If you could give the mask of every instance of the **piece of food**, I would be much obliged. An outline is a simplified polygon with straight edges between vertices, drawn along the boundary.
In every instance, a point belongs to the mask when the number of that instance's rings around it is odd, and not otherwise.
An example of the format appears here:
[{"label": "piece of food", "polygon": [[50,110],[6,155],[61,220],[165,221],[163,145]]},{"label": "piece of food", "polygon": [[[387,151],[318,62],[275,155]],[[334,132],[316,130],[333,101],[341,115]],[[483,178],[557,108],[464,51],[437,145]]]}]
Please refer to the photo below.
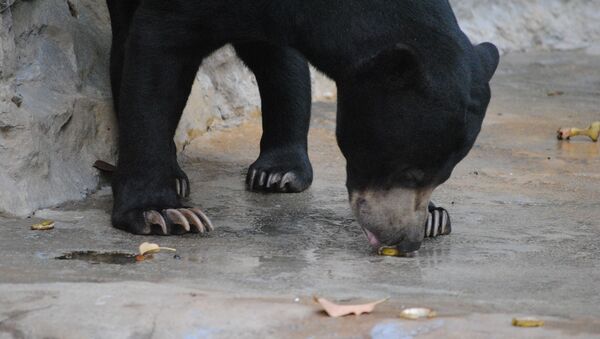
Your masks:
[{"label": "piece of food", "polygon": [[437,316],[436,312],[428,308],[408,308],[404,310],[399,314],[400,317],[405,319],[414,320],[426,318],[432,318]]},{"label": "piece of food", "polygon": [[390,246],[383,246],[378,249],[378,254],[382,256],[406,257],[414,257],[416,253],[417,252],[403,252],[399,251],[396,247]]},{"label": "piece of food", "polygon": [[557,137],[560,141],[564,139],[569,140],[571,137],[581,135],[590,137],[594,142],[598,141],[600,137],[600,121],[592,123],[587,129],[571,128],[560,128],[557,132]]},{"label": "piece of food", "polygon": [[365,313],[372,313],[376,306],[386,301],[387,299],[380,300],[372,303],[355,305],[342,305],[336,304],[324,298],[319,298],[315,296],[314,301],[320,304],[328,315],[335,318],[344,316],[354,314],[358,316]]},{"label": "piece of food", "polygon": [[55,222],[51,220],[46,220],[39,223],[32,225],[31,228],[33,230],[50,230],[54,228]]},{"label": "piece of food", "polygon": [[165,251],[169,251],[176,252],[176,249],[165,247],[161,247],[157,244],[145,242],[139,246],[139,251],[141,256],[145,256],[157,253],[164,250]]},{"label": "piece of food", "polygon": [[399,256],[401,252],[397,249],[393,247],[381,247],[378,252],[379,255],[386,256]]},{"label": "piece of food", "polygon": [[518,327],[524,327],[528,328],[533,327],[540,327],[544,326],[544,321],[542,320],[531,317],[525,317],[523,318],[513,318],[512,323],[513,326]]}]

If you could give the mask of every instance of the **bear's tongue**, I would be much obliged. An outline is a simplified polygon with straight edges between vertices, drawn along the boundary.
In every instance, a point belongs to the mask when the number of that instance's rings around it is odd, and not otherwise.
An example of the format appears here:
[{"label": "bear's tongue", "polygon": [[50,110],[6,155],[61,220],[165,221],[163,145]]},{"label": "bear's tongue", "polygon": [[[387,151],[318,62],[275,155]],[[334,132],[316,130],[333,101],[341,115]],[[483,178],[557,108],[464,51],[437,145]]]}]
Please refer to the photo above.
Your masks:
[{"label": "bear's tongue", "polygon": [[380,242],[374,234],[367,229],[365,228],[363,228],[363,230],[368,239],[369,242],[373,247],[378,248],[379,248],[381,244]]}]

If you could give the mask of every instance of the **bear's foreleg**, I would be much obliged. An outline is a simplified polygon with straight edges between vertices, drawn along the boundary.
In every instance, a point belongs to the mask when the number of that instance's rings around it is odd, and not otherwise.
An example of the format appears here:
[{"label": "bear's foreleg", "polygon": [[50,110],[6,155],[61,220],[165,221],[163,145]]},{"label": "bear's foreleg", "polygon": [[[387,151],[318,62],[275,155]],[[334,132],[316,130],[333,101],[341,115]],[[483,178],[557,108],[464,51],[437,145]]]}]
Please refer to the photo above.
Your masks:
[{"label": "bear's foreleg", "polygon": [[[107,0],[107,5],[111,19],[112,41],[110,59],[110,77],[115,111],[118,117],[119,109],[119,103],[121,84],[125,55],[125,48],[134,15],[140,4],[140,0]],[[180,197],[188,197],[190,193],[190,183],[187,175],[178,164],[175,144],[173,141],[172,146],[172,158],[171,162],[174,169],[176,188]]]},{"label": "bear's foreleg", "polygon": [[174,183],[174,178],[181,175],[173,165],[174,148],[173,137],[191,89],[195,75],[203,57],[214,49],[198,49],[183,38],[187,35],[177,31],[176,26],[169,25],[169,21],[158,16],[154,17],[147,13],[140,15],[139,8],[134,17],[126,44],[123,71],[119,95],[119,158],[113,184],[114,205],[112,215],[113,226],[136,234],[157,234],[162,235],[179,234],[192,231],[204,232],[213,228],[210,222],[200,209],[183,206]]},{"label": "bear's foreleg", "polygon": [[294,49],[256,42],[235,45],[237,54],[256,76],[261,97],[263,132],[260,144],[260,156],[250,167],[247,174],[246,182],[247,190],[267,192],[302,192],[312,184],[313,174],[307,151],[307,136],[310,123],[311,95],[310,73],[306,59]]}]

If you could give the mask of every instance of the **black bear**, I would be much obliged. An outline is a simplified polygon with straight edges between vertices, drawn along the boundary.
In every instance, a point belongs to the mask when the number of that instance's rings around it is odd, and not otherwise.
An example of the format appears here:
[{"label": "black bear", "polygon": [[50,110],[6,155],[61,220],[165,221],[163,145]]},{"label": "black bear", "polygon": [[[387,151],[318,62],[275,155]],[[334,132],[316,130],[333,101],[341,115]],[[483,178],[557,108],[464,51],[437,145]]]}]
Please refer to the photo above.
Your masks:
[{"label": "black bear", "polygon": [[460,29],[448,0],[107,0],[112,22],[111,78],[119,129],[119,158],[113,183],[114,205],[111,221],[115,227],[137,234],[178,234],[210,228],[210,221],[199,209],[185,206],[180,199],[190,191],[187,177],[178,165],[173,137],[198,68],[204,58],[225,44],[233,44],[240,58],[256,76],[262,100],[263,128],[259,157],[249,168],[246,181],[248,190],[270,192],[301,192],[312,183],[312,170],[307,153],[307,134],[309,126],[311,95],[308,61],[335,81],[338,87],[337,137],[339,146],[347,161],[347,185],[351,207],[373,246],[391,245],[403,251],[413,251],[419,248],[424,236],[423,228],[432,191],[448,179],[455,165],[467,155],[479,133],[490,98],[489,82],[499,62],[499,52],[490,42],[474,46]]}]

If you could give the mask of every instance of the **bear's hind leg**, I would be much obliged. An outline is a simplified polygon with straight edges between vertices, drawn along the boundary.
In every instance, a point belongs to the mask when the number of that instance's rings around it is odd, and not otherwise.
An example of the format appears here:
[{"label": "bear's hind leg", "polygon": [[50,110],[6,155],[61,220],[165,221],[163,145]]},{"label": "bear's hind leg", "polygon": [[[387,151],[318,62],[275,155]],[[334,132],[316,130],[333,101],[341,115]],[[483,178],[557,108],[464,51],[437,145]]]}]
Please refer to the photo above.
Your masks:
[{"label": "bear's hind leg", "polygon": [[235,45],[237,54],[256,76],[261,97],[263,132],[260,145],[260,156],[249,168],[246,180],[247,189],[252,191],[273,192],[302,192],[311,185],[313,177],[312,167],[307,154],[307,138],[310,121],[311,99],[310,76],[307,60],[294,49],[276,46],[265,43],[246,43]]}]

